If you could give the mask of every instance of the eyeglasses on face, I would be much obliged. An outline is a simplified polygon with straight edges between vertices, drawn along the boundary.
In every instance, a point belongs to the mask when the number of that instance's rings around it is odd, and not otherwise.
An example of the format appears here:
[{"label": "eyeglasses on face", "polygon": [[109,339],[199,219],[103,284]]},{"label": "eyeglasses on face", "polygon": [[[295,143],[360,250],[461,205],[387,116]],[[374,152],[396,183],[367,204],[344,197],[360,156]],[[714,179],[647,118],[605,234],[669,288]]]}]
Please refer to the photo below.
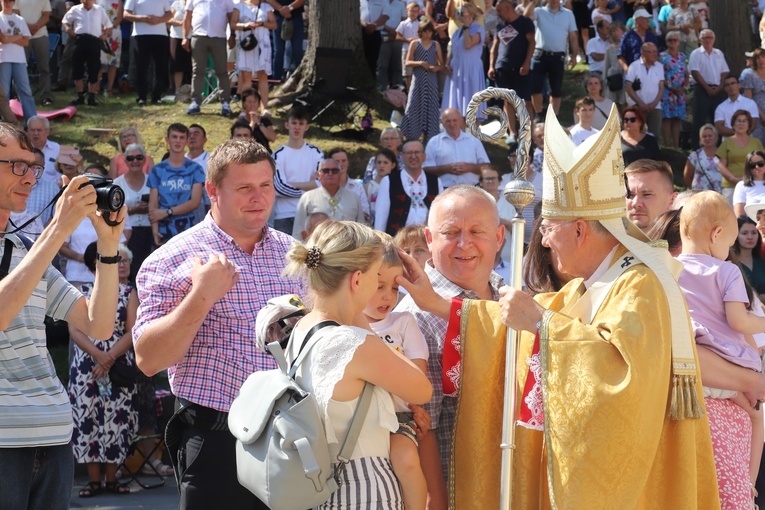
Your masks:
[{"label": "eyeglasses on face", "polygon": [[751,166],[754,167],[762,168],[765,167],[765,161],[764,161],[760,160],[762,161],[751,162]]},{"label": "eyeglasses on face", "polygon": [[341,169],[337,168],[323,168],[319,170],[319,172],[326,175],[329,174],[335,175],[339,173]]},{"label": "eyeglasses on face", "polygon": [[551,224],[553,225],[541,223],[539,226],[539,230],[543,237],[548,235],[560,227],[574,222],[577,220],[570,220],[566,221],[556,224]]},{"label": "eyeglasses on face", "polygon": [[126,156],[125,158],[127,162],[138,161],[143,161],[145,158],[145,156],[138,154],[140,155],[134,155]]},{"label": "eyeglasses on face", "polygon": [[411,156],[418,155],[423,153],[423,151],[419,150],[415,151],[408,151],[401,153],[405,156]]},{"label": "eyeglasses on face", "polygon": [[6,163],[11,165],[11,171],[14,175],[23,176],[31,169],[35,178],[36,179],[40,179],[44,171],[44,166],[34,163],[29,163],[25,161],[17,160],[0,160],[0,163]]},{"label": "eyeglasses on face", "polygon": [[627,123],[637,122],[637,117],[624,117],[623,120],[626,124]]}]

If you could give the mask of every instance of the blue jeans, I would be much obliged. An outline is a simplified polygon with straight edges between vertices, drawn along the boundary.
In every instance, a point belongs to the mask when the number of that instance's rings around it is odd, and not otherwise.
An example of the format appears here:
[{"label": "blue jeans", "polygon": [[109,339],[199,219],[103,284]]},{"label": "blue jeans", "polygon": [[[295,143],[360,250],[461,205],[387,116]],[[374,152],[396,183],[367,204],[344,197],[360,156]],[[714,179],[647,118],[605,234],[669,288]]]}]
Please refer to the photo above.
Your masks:
[{"label": "blue jeans", "polygon": [[284,18],[277,15],[277,28],[273,32],[273,77],[276,79],[282,79],[284,74],[285,68],[297,68],[301,62],[303,57],[304,27],[304,22],[301,15],[291,17],[293,21],[293,34],[290,41],[291,45],[291,57],[287,66],[285,66],[285,48],[286,42],[281,39],[281,31]]},{"label": "blue jeans", "polygon": [[13,448],[0,448],[0,510],[68,510],[71,497],[74,473],[74,459],[71,444],[43,447]]},{"label": "blue jeans", "polygon": [[28,72],[26,63],[0,63],[0,83],[7,97],[10,97],[11,79],[13,81],[22,106],[24,119],[25,121],[37,114],[36,108],[29,80]]}]

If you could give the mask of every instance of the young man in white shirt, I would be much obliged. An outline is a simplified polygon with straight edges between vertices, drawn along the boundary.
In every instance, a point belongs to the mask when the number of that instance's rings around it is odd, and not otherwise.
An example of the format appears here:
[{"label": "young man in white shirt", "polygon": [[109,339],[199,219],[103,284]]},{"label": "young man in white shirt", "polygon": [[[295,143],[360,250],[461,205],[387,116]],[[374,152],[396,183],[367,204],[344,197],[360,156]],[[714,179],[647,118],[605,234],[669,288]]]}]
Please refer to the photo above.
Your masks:
[{"label": "young man in white shirt", "polygon": [[749,112],[754,120],[754,130],[760,124],[759,109],[755,101],[744,96],[740,92],[740,83],[736,75],[733,74],[726,77],[723,83],[725,92],[728,96],[726,100],[719,104],[715,110],[714,119],[714,124],[723,141],[728,137],[735,135],[732,126],[732,117],[735,112],[739,110],[744,110]]},{"label": "young man in white shirt", "polygon": [[98,75],[101,65],[101,44],[99,39],[108,40],[113,26],[104,9],[95,3],[95,0],[82,0],[82,4],[73,6],[64,16],[62,23],[62,28],[74,41],[74,45],[72,61],[72,75],[75,81],[77,96],[70,104],[77,106],[85,104],[84,76],[87,67],[88,89],[87,106],[96,106],[95,96],[98,92]]},{"label": "young man in white shirt", "polygon": [[302,106],[296,106],[290,109],[285,126],[288,131],[289,141],[273,153],[276,169],[274,184],[277,195],[272,214],[274,228],[289,235],[292,235],[297,206],[300,198],[304,192],[317,188],[316,178],[319,165],[324,158],[322,151],[317,147],[305,141],[304,136],[309,128],[307,111]]},{"label": "young man in white shirt", "polygon": [[145,106],[147,97],[147,78],[150,62],[154,61],[154,83],[151,95],[151,104],[157,104],[161,103],[161,95],[167,88],[169,45],[169,40],[166,23],[172,16],[169,0],[125,0],[123,21],[133,22],[131,44],[135,44],[136,72],[136,81],[138,96],[136,101],[139,106]]},{"label": "young man in white shirt", "polygon": [[595,101],[588,95],[577,100],[575,107],[575,112],[580,121],[569,130],[571,135],[572,141],[578,146],[588,138],[600,131],[590,126],[595,112]]}]

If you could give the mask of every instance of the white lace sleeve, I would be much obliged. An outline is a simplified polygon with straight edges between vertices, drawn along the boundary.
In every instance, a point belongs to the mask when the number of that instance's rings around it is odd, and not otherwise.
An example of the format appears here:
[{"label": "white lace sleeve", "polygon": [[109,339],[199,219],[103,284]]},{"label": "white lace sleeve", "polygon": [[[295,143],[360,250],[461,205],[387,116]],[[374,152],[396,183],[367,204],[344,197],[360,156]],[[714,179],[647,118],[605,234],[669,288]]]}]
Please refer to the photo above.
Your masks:
[{"label": "white lace sleeve", "polygon": [[[346,367],[352,359],[356,350],[366,339],[371,332],[361,328],[349,326],[341,326],[334,328],[327,328],[320,333],[323,337],[313,350],[310,370],[316,399],[323,413],[328,443],[337,443],[337,439],[328,414],[328,404],[332,397],[335,385],[343,378]],[[394,432],[398,427],[392,399],[389,393],[381,388],[376,387],[375,391],[378,408],[380,419],[380,425]]]}]

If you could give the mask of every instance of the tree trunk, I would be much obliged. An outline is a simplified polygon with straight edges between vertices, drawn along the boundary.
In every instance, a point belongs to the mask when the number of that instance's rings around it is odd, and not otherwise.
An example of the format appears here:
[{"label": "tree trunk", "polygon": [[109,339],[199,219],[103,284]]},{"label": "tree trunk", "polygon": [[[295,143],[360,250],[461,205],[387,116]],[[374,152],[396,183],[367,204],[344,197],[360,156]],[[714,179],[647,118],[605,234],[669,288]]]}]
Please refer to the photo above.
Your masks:
[{"label": "tree trunk", "polygon": [[752,51],[756,44],[754,35],[751,29],[750,17],[751,11],[750,2],[741,0],[715,0],[709,2],[709,27],[716,33],[715,47],[722,51],[732,74],[739,76],[745,67],[745,52]]},{"label": "tree trunk", "polygon": [[311,2],[311,6],[308,10],[308,42],[306,52],[300,65],[285,83],[274,92],[276,106],[291,102],[297,96],[305,92],[309,85],[317,80],[316,48],[328,48],[354,51],[354,58],[349,75],[348,84],[360,88],[366,88],[372,83],[364,55],[361,41],[360,12],[359,2],[351,0],[320,0]]}]

